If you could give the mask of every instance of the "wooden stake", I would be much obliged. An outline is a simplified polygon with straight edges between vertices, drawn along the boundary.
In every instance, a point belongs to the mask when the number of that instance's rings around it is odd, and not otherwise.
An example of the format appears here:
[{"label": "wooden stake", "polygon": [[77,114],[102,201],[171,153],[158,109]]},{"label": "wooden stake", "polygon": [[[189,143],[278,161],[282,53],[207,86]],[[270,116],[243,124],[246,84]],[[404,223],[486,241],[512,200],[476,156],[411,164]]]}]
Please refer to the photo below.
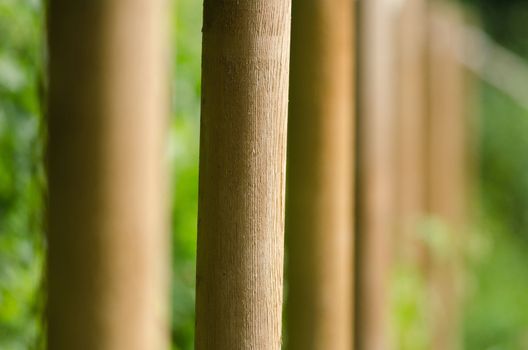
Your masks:
[{"label": "wooden stake", "polygon": [[288,348],[294,350],[325,349],[348,350],[352,349],[353,331],[352,317],[353,239],[353,209],[352,205],[353,159],[354,73],[353,69],[354,41],[354,0],[327,1],[323,0],[293,1],[291,84],[289,131],[287,209],[288,284],[287,316],[288,324]]},{"label": "wooden stake", "polygon": [[266,349],[277,350],[281,348],[281,328],[283,284],[283,247],[284,199],[290,27],[290,4],[289,0],[227,1],[206,0],[204,6],[203,45],[203,79],[199,205],[196,322],[196,350]]},{"label": "wooden stake", "polygon": [[164,149],[168,110],[168,59],[166,23],[167,5],[166,0],[94,1],[50,0],[49,5],[49,143],[48,148],[49,183],[48,330],[47,343],[49,349],[60,350],[84,349],[117,350],[169,349],[168,295],[169,287],[169,247]]}]

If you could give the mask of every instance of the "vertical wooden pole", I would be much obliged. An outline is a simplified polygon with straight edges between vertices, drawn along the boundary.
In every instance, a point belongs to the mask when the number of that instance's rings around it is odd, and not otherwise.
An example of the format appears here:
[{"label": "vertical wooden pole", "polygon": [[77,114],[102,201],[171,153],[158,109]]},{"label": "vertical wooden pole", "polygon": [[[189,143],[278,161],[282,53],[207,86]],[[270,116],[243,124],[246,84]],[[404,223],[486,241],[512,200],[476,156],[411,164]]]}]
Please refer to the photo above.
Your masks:
[{"label": "vertical wooden pole", "polygon": [[466,180],[467,162],[465,105],[468,95],[464,90],[464,72],[456,57],[462,43],[461,32],[457,30],[461,22],[461,15],[456,7],[436,3],[432,8],[430,26],[430,54],[429,69],[430,116],[428,129],[429,137],[429,185],[428,202],[430,214],[434,221],[434,233],[438,243],[432,253],[433,258],[430,275],[431,282],[430,287],[432,307],[433,332],[432,349],[438,350],[443,349],[455,350],[461,347],[459,335],[461,298],[460,291],[461,256],[460,251],[465,220],[467,184]]},{"label": "vertical wooden pole", "polygon": [[168,311],[168,228],[166,214],[164,150],[166,118],[168,111],[168,57],[166,27],[167,2],[163,0],[103,1],[50,0],[48,13],[49,45],[49,171],[48,348],[56,350],[87,349],[109,350],[124,349],[169,349]]},{"label": "vertical wooden pole", "polygon": [[410,264],[423,270],[425,261],[425,249],[418,236],[419,227],[424,218],[426,209],[426,134],[427,97],[426,88],[426,52],[427,14],[424,0],[404,0],[398,17],[397,34],[398,49],[397,54],[397,68],[398,73],[396,90],[397,98],[397,172],[397,198],[396,203],[399,261],[405,264]]},{"label": "vertical wooden pole", "polygon": [[394,33],[395,23],[395,2],[391,0],[365,0],[360,3],[361,26],[360,77],[359,154],[359,228],[357,233],[359,249],[359,289],[357,331],[358,348],[362,350],[392,350],[390,323],[390,283],[391,267],[393,256],[392,241],[395,228],[394,216],[395,192],[395,123],[396,111],[394,91],[395,87],[395,63],[394,44],[396,37]]},{"label": "vertical wooden pole", "polygon": [[288,348],[294,350],[320,349],[351,350],[353,330],[352,317],[353,240],[352,223],[353,148],[354,84],[353,60],[354,51],[354,0],[327,1],[323,0],[294,0],[292,12],[292,48],[289,131],[287,209],[288,284],[287,316],[288,324]]},{"label": "vertical wooden pole", "polygon": [[290,0],[224,1],[206,0],[204,6],[203,45],[203,81],[200,168],[196,320],[196,348],[200,350],[267,349],[280,350],[283,284],[284,200],[290,28]]},{"label": "vertical wooden pole", "polygon": [[[427,92],[426,88],[427,74],[427,17],[426,0],[402,0],[396,28],[397,58],[397,80],[395,92],[397,97],[396,155],[396,189],[395,212],[396,216],[395,251],[393,266],[391,311],[393,318],[395,348],[401,349],[428,349],[430,345],[430,325],[427,304],[429,300],[427,290],[428,260],[429,256],[424,233],[426,218],[426,199],[427,177],[426,167],[427,145]],[[411,309],[412,316],[408,317]]]}]

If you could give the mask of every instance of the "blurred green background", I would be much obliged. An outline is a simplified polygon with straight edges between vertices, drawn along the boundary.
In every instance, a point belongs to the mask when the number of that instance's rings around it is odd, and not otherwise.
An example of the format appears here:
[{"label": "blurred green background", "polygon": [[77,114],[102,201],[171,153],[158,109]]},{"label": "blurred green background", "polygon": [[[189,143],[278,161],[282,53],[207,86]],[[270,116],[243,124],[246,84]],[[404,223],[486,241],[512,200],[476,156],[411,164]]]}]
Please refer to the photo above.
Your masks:
[{"label": "blurred green background", "polygon": [[[45,249],[43,216],[45,192],[43,164],[43,145],[45,141],[42,100],[45,80],[42,74],[45,54],[44,7],[41,0],[0,0],[0,350],[36,349],[42,345],[44,301],[43,256]],[[475,182],[474,203],[476,220],[467,251],[466,307],[463,328],[464,348],[478,350],[503,350],[528,349],[528,113],[503,94],[483,83],[479,88],[477,141],[480,172]],[[170,155],[172,167],[173,286],[172,293],[172,336],[174,349],[193,350],[195,257],[197,194],[201,29],[202,2],[190,0],[178,0],[173,5],[174,16],[173,109],[170,133]],[[522,56],[528,57],[528,5],[525,1],[499,0],[467,0],[476,11],[488,33],[500,43]]]},{"label": "blurred green background", "polygon": [[[44,286],[43,269],[45,248],[43,218],[45,191],[43,160],[45,137],[42,94],[46,78],[42,75],[45,55],[45,2],[41,0],[0,0],[0,350],[22,350],[40,348],[43,343]],[[196,0],[173,1],[173,29],[174,51],[172,89],[173,103],[169,144],[169,152],[172,168],[173,285],[172,294],[172,337],[175,349],[192,349],[194,326],[194,296],[198,158],[201,36],[202,3]]]}]

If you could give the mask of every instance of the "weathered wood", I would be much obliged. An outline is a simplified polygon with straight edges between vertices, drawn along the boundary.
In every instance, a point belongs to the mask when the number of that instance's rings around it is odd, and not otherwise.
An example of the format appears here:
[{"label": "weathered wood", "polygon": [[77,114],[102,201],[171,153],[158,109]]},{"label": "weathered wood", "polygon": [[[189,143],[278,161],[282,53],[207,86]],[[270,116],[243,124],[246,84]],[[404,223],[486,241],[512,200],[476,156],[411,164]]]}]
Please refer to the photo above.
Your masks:
[{"label": "weathered wood", "polygon": [[357,328],[357,348],[361,350],[389,350],[393,348],[390,321],[390,289],[391,267],[393,260],[393,238],[395,231],[396,142],[395,137],[396,117],[395,90],[396,86],[395,77],[395,35],[397,6],[390,0],[365,0],[360,3],[361,22],[360,73],[359,156],[359,194],[358,211],[359,228],[357,232],[359,263],[358,309]]},{"label": "weathered wood", "polygon": [[49,183],[48,330],[47,343],[49,349],[60,350],[83,349],[113,350],[118,349],[169,349],[168,295],[169,289],[169,244],[164,151],[166,119],[168,112],[168,58],[166,24],[167,4],[166,0],[94,1],[50,0],[48,13],[49,45],[49,130],[48,161]]},{"label": "weathered wood", "polygon": [[204,6],[203,45],[203,67],[198,242],[196,321],[196,348],[200,350],[267,349],[280,350],[283,286],[284,200],[290,28],[290,4],[289,0],[227,1],[206,0]]},{"label": "weathered wood", "polygon": [[327,1],[323,0],[294,0],[292,12],[292,48],[289,131],[288,144],[287,226],[286,235],[288,251],[288,287],[287,310],[288,348],[292,350],[326,349],[347,350],[352,349],[353,327],[352,321],[353,305],[353,202],[354,98],[354,0]]}]

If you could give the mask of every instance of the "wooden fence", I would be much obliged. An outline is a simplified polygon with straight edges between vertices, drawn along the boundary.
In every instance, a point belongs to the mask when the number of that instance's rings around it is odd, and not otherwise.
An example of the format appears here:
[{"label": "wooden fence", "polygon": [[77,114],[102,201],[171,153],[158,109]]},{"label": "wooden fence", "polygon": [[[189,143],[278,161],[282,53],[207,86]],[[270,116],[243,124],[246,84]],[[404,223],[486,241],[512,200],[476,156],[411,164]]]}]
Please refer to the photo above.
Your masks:
[{"label": "wooden fence", "polygon": [[[202,101],[196,296],[196,350],[280,349],[284,345],[291,350],[377,350],[410,349],[412,341],[397,320],[401,301],[397,292],[401,274],[410,273],[423,283],[414,305],[424,313],[415,326],[426,330],[419,342],[421,349],[460,350],[460,312],[463,299],[463,249],[469,218],[467,193],[470,169],[468,128],[472,93],[468,69],[505,88],[521,103],[528,101],[509,63],[519,64],[478,32],[465,26],[463,10],[452,4],[419,0],[293,0],[222,1],[204,0]],[[49,162],[48,347],[53,350],[90,349],[104,350],[169,349],[169,265],[166,184],[164,149],[168,99],[167,0],[104,1],[50,0],[48,16],[49,52]],[[476,59],[475,50],[491,52],[506,65]],[[493,65],[495,70],[482,69],[482,65]]]}]

